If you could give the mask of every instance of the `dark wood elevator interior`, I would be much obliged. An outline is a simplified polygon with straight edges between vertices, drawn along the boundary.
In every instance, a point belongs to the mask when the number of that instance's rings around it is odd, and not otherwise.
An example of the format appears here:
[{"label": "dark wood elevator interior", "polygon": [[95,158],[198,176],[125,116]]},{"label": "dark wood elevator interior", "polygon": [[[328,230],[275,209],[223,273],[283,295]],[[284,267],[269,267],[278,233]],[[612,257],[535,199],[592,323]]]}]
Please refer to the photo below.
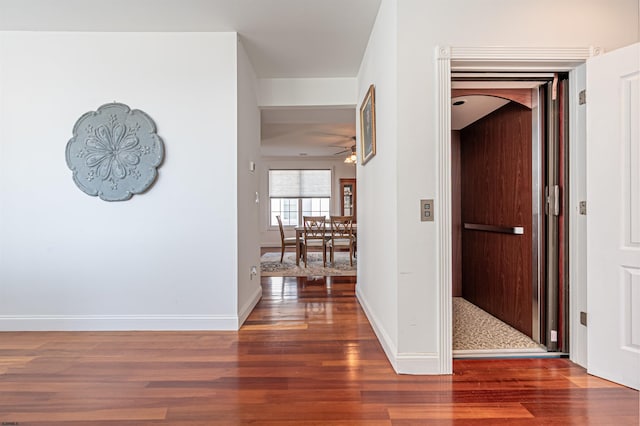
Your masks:
[{"label": "dark wood elevator interior", "polygon": [[[498,88],[485,84],[483,88],[452,88],[452,128],[451,143],[452,187],[452,295],[463,298],[553,351],[567,349],[564,317],[567,289],[564,260],[566,226],[562,208],[558,207],[555,215],[549,211],[549,187],[558,182],[561,201],[566,157],[565,145],[566,137],[566,80],[562,81],[555,77],[544,76],[541,81],[527,88]],[[456,126],[453,118],[456,106],[466,102],[477,103],[480,97],[502,100],[477,118]],[[555,242],[551,246],[547,243],[552,237]],[[553,341],[559,335],[560,343]],[[556,272],[548,269],[555,266]],[[556,262],[549,262],[551,256]],[[558,176],[559,182],[552,181]]]},{"label": "dark wood elevator interior", "polygon": [[[459,187],[457,205],[459,209],[458,221],[453,225],[460,234],[456,236],[460,244],[458,256],[460,265],[453,294],[462,297],[532,338],[532,237],[531,108],[515,102],[509,103],[459,131],[452,146],[459,164],[456,182]],[[472,225],[495,226],[498,231],[513,228],[522,228],[522,233],[490,232],[474,229]]]}]

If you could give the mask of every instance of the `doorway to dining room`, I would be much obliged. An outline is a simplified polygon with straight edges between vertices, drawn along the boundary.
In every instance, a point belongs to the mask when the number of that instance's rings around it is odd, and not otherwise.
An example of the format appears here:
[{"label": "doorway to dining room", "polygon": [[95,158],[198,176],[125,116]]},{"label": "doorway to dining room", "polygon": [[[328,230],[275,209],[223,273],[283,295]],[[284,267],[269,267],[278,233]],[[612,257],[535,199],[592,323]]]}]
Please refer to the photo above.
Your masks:
[{"label": "doorway to dining room", "polygon": [[[285,240],[299,239],[304,216],[325,216],[330,230],[330,216],[352,216],[357,221],[356,178],[357,162],[353,161],[352,154],[355,150],[355,106],[306,106],[302,107],[270,107],[261,109],[261,158],[256,171],[260,179],[261,275],[269,277],[278,276],[346,276],[355,275],[357,259],[349,260],[349,252],[338,248],[332,261],[324,265],[322,253],[316,249],[309,251],[306,265],[296,253],[296,246],[293,242],[285,247]],[[281,229],[277,220],[278,215],[282,224]],[[330,260],[330,253],[327,248],[327,259]]]},{"label": "doorway to dining room", "polygon": [[566,228],[561,199],[565,187],[567,76],[555,73],[521,74],[493,74],[455,73],[452,77],[452,122],[451,153],[452,157],[453,341],[453,357],[558,355],[568,351],[567,314],[568,287],[565,272]]}]

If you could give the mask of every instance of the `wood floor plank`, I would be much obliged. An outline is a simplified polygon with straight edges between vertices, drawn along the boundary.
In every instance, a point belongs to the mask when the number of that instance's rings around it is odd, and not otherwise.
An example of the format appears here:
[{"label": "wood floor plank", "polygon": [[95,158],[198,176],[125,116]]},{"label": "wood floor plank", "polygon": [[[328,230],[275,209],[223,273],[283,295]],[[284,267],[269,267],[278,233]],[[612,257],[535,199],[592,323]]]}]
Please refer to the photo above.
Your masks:
[{"label": "wood floor plank", "polygon": [[589,388],[593,389],[600,388],[619,388],[620,385],[600,378],[595,376],[586,375],[578,376],[574,376],[570,375],[566,377],[574,384],[582,388]]},{"label": "wood floor plank", "polygon": [[388,409],[392,420],[400,419],[407,420],[418,420],[426,422],[436,419],[446,419],[451,420],[468,419],[483,420],[507,418],[509,419],[530,418],[535,417],[524,407],[518,403],[438,403],[436,404],[423,404],[417,405],[405,404],[401,406],[392,406]]},{"label": "wood floor plank", "polygon": [[588,375],[584,369],[564,359],[455,360],[453,376],[396,375],[355,296],[355,277],[337,277],[324,279],[286,278],[262,279],[263,297],[239,332],[41,332],[0,333],[0,422],[41,425],[88,424],[98,426],[158,425],[206,426],[246,424],[274,426],[301,425],[381,425],[451,424],[462,425],[483,422],[500,425],[640,424],[638,392]]},{"label": "wood floor plank", "polygon": [[0,421],[5,422],[30,422],[35,421],[58,422],[84,421],[105,420],[113,421],[128,420],[144,421],[147,420],[160,420],[165,418],[167,413],[167,408],[156,408],[152,409],[146,408],[121,409],[99,410],[86,410],[79,407],[72,411],[27,412],[0,414]]},{"label": "wood floor plank", "polygon": [[186,406],[170,409],[168,416],[168,420],[197,420],[203,417],[226,419],[231,424],[236,421],[243,422],[269,421],[274,422],[306,422],[311,421],[328,423],[349,421],[356,425],[361,421],[374,421],[389,420],[387,409],[383,404],[371,405],[363,405],[346,402],[316,402],[310,402],[255,404],[245,404],[240,407],[227,404],[219,404],[213,403],[205,405],[196,405]]}]

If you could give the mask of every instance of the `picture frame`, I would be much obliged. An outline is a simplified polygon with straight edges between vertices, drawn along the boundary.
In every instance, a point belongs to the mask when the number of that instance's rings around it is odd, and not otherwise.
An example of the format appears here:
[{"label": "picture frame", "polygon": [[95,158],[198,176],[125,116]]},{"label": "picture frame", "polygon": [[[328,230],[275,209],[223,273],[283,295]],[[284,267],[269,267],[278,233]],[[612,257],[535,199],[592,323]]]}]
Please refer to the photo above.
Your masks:
[{"label": "picture frame", "polygon": [[361,164],[364,165],[376,154],[376,143],[375,98],[375,88],[373,84],[369,88],[360,107],[360,131],[361,153]]}]

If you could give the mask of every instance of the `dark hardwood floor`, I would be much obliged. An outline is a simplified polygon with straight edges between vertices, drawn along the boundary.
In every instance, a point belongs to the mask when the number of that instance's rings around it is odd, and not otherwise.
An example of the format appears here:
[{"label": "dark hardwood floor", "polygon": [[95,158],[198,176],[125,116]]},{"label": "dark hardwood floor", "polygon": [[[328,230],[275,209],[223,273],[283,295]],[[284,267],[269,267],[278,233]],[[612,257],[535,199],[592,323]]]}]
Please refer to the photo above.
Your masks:
[{"label": "dark hardwood floor", "polygon": [[355,278],[345,277],[312,280],[289,278],[264,278],[264,297],[239,332],[36,332],[0,333],[0,424],[5,425],[141,425],[160,424],[183,425],[223,425],[246,424],[273,425],[462,425],[467,424],[550,425],[584,424],[599,425],[639,425],[639,403],[638,392],[586,375],[585,370],[563,359],[456,360],[452,376],[395,375],[354,295]]}]

